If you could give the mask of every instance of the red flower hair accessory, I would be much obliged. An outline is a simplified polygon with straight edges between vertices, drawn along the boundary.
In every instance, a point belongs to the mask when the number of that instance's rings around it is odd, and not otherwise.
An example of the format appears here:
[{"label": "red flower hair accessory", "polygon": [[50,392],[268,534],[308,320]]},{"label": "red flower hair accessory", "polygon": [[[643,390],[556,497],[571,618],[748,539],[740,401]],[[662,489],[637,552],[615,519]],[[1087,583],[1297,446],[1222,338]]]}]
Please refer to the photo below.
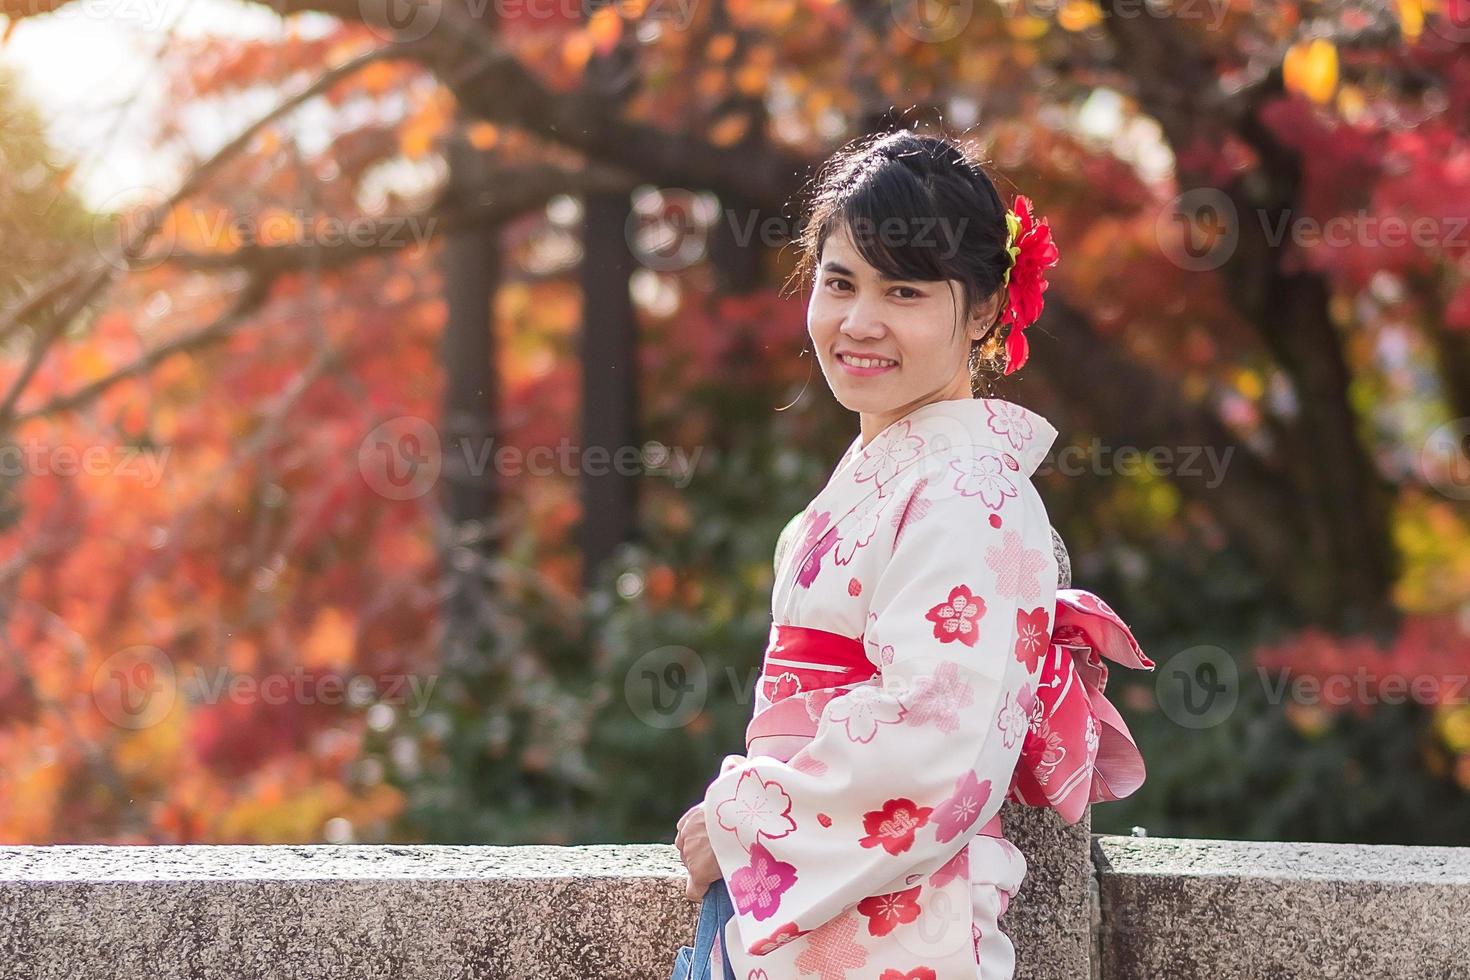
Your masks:
[{"label": "red flower hair accessory", "polygon": [[1003,285],[1007,290],[1006,303],[1000,322],[1012,325],[1005,339],[1006,361],[1003,374],[1008,375],[1022,366],[1028,358],[1029,346],[1023,331],[1040,316],[1044,305],[1043,295],[1048,285],[1043,271],[1057,264],[1058,251],[1053,241],[1047,219],[1033,217],[1031,200],[1018,194],[1013,208],[1006,213],[1008,232],[1007,251],[1011,260],[1003,278]]}]

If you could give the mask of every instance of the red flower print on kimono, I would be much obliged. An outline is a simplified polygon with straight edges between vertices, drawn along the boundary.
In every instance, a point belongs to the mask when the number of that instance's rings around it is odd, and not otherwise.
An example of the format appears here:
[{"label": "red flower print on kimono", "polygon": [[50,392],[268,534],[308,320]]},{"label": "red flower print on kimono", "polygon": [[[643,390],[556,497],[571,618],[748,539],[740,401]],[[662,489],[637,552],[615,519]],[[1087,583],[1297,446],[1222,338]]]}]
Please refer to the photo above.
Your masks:
[{"label": "red flower print on kimono", "polygon": [[906,724],[919,725],[934,723],[942,732],[956,732],[960,726],[959,711],[974,704],[973,688],[961,676],[959,666],[950,660],[940,664],[931,676],[914,678],[914,692],[906,712]]},{"label": "red flower print on kimono", "polygon": [[787,671],[782,673],[772,681],[767,681],[767,692],[768,700],[773,704],[800,692],[801,688],[800,680],[794,673]]},{"label": "red flower print on kimono", "polygon": [[823,556],[835,546],[837,539],[835,526],[831,526],[831,513],[824,511],[815,516],[809,525],[799,547],[805,556],[801,563],[797,576],[797,582],[804,588],[809,588],[819,573]]},{"label": "red flower print on kimono", "polygon": [[754,770],[748,770],[739,778],[734,796],[720,803],[715,811],[720,828],[734,833],[741,846],[750,851],[760,836],[775,839],[783,837],[796,829],[795,821],[791,817],[792,800],[779,783],[774,780],[766,781]]},{"label": "red flower print on kimono", "polygon": [[936,840],[942,843],[950,841],[975,823],[991,794],[991,783],[989,779],[979,780],[973,770],[967,770],[957,782],[954,792],[935,809],[933,819],[936,830]]},{"label": "red flower print on kimono", "polygon": [[864,743],[870,742],[876,734],[880,725],[897,723],[903,720],[907,713],[904,707],[893,698],[886,697],[882,691],[874,686],[859,686],[833,701],[826,714],[833,722],[842,725],[849,741]]},{"label": "red flower print on kimono", "polygon": [[1006,499],[1016,497],[1018,493],[1016,485],[1008,476],[1008,469],[998,454],[991,453],[960,460],[951,461],[951,466],[958,475],[953,487],[964,496],[979,496],[984,504],[992,510],[999,510]]},{"label": "red flower print on kimono", "polygon": [[962,847],[951,859],[933,873],[929,879],[930,886],[936,888],[942,888],[957,877],[968,881],[969,875],[969,847]]},{"label": "red flower print on kimono", "polygon": [[882,809],[865,812],[863,816],[863,824],[867,835],[859,840],[862,847],[869,848],[881,845],[889,854],[896,855],[908,850],[914,842],[915,832],[927,822],[933,808],[916,806],[913,801],[906,798],[895,798],[887,801]]},{"label": "red flower print on kimono", "polygon": [[1013,746],[1018,738],[1025,737],[1030,726],[1030,714],[1038,700],[1028,682],[1013,696],[1008,692],[999,712],[997,727],[1003,734],[1002,742],[1005,749]]},{"label": "red flower print on kimono", "polygon": [[979,622],[986,609],[984,599],[975,595],[964,585],[956,585],[951,589],[948,599],[932,607],[924,616],[934,624],[933,631],[934,637],[942,642],[960,642],[971,647],[975,646],[979,637]]},{"label": "red flower print on kimono", "polygon": [[867,964],[868,950],[856,940],[858,924],[854,911],[837,916],[810,932],[807,948],[796,958],[796,965],[801,974],[817,973],[819,980],[847,980],[847,971],[859,969]]},{"label": "red flower print on kimono", "polygon": [[868,918],[868,933],[874,936],[885,936],[899,925],[912,922],[920,916],[921,908],[917,901],[922,885],[913,888],[867,898],[858,903],[857,910]]},{"label": "red flower print on kimono", "polygon": [[[798,929],[794,922],[787,922],[770,935],[758,941],[752,945],[749,951],[752,955],[766,955],[811,931]],[[765,970],[760,970],[759,974],[764,974]]]},{"label": "red flower print on kimono", "polygon": [[894,424],[889,435],[876,440],[863,450],[863,454],[854,471],[853,480],[859,484],[873,479],[881,496],[886,494],[885,485],[907,464],[918,458],[926,442],[922,437],[911,433],[911,421],[906,419]]},{"label": "red flower print on kimono", "polygon": [[936,980],[936,974],[933,969],[926,967],[919,967],[901,974],[897,969],[887,969],[880,975],[879,980]]},{"label": "red flower print on kimono", "polygon": [[1038,784],[1045,787],[1056,767],[1065,756],[1066,751],[1059,734],[1052,729],[1045,716],[1043,703],[1038,696],[1032,708],[1027,736],[1022,747],[1022,765],[1033,769]]},{"label": "red flower print on kimono", "polygon": [[781,895],[797,882],[796,868],[792,865],[774,858],[763,845],[755,842],[750,851],[751,864],[745,867],[738,868],[729,876],[728,887],[732,903],[743,914],[749,914],[759,921],[768,918],[779,909]]},{"label": "red flower print on kimono", "polygon": [[996,593],[1005,598],[1018,598],[1033,602],[1042,592],[1037,573],[1048,566],[1047,557],[1039,550],[1024,548],[1021,535],[1017,531],[1007,529],[1001,546],[991,546],[986,549],[986,564],[997,574]]},{"label": "red flower print on kimono", "polygon": [[1017,616],[1017,624],[1018,638],[1015,652],[1017,661],[1025,664],[1028,672],[1033,673],[1037,671],[1039,662],[1049,643],[1049,616],[1045,607],[1037,607],[1029,611],[1018,609]]}]

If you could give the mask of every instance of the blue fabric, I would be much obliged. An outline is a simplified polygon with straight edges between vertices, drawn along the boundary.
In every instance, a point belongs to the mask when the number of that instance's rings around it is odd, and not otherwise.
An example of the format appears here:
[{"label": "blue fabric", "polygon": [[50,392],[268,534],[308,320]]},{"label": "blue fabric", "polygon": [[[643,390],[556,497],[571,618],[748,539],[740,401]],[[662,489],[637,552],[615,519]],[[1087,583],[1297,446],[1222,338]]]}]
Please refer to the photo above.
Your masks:
[{"label": "blue fabric", "polygon": [[733,969],[726,951],[723,929],[734,912],[724,879],[716,879],[707,889],[703,899],[693,947],[684,946],[678,951],[670,980],[709,980],[709,963],[714,944],[718,941],[721,947],[724,980],[735,980]]}]

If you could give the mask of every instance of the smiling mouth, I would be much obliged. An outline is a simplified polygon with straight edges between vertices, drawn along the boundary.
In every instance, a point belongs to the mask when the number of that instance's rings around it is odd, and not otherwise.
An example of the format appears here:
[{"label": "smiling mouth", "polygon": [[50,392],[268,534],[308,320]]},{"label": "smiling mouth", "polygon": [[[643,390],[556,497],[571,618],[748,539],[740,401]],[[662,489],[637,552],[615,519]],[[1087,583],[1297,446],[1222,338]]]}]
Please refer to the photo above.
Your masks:
[{"label": "smiling mouth", "polygon": [[838,359],[843,363],[853,367],[864,368],[872,368],[896,366],[897,362],[890,359],[871,357],[860,357],[844,354],[837,354]]}]

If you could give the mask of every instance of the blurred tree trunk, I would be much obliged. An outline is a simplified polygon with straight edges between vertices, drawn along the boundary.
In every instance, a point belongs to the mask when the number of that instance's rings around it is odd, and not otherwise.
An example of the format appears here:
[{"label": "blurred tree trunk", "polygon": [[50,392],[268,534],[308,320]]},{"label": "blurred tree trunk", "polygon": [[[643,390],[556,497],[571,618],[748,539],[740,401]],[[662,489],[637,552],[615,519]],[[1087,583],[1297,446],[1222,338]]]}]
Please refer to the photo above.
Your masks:
[{"label": "blurred tree trunk", "polygon": [[[621,544],[636,534],[637,473],[617,472],[628,467],[618,463],[619,452],[638,447],[637,348],[636,320],[629,289],[634,259],[625,232],[632,207],[626,193],[595,193],[584,198],[584,253],[580,272],[583,291],[583,316],[579,359],[582,366],[582,426],[581,480],[583,509],[580,543],[583,556],[583,583],[588,586],[596,579],[598,567]],[[640,452],[634,469],[642,469]],[[601,458],[591,454],[603,450]]]},{"label": "blurred tree trunk", "polygon": [[[440,543],[449,592],[444,605],[444,664],[464,664],[477,655],[469,647],[482,629],[478,616],[479,600],[486,585],[481,560],[492,556],[498,543],[492,531],[501,493],[493,464],[498,428],[499,398],[493,305],[502,274],[503,257],[497,225],[456,229],[447,233],[442,254],[447,312],[441,350],[445,381],[444,418],[440,431],[446,540]],[[448,144],[448,194],[459,197],[484,184],[482,171],[488,164],[487,157],[456,135]]]}]

